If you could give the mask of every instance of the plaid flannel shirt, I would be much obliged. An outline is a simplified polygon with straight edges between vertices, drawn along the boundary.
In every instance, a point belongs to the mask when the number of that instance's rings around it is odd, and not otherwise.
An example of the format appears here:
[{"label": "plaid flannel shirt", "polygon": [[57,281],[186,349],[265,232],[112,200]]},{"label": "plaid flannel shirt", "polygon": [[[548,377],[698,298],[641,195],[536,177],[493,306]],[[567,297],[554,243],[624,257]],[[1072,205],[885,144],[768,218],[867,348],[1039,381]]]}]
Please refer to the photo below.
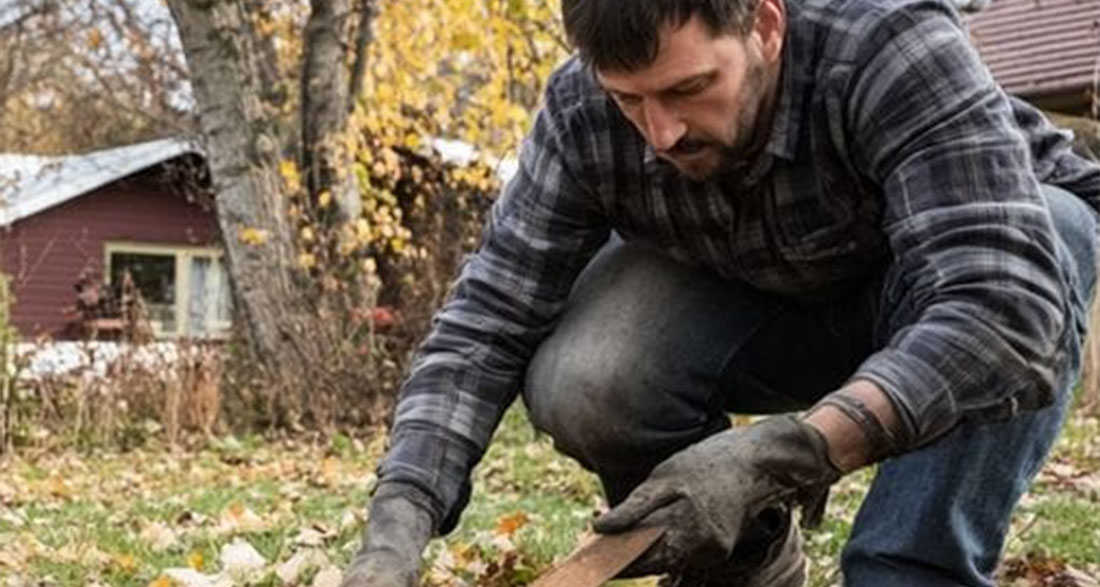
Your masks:
[{"label": "plaid flannel shirt", "polygon": [[854,375],[877,382],[898,406],[911,446],[930,441],[968,415],[1042,406],[1052,400],[1054,375],[1065,363],[1065,334],[1072,326],[1065,281],[1056,259],[1051,220],[1040,194],[1040,182],[1058,185],[1100,206],[1100,169],[1070,151],[1070,136],[1054,129],[1035,109],[1004,94],[979,60],[955,11],[943,0],[787,0],[788,26],[779,95],[769,140],[760,158],[709,182],[693,183],[658,158],[576,59],[565,62],[550,79],[543,107],[521,149],[518,172],[491,211],[480,247],[465,263],[450,298],[438,314],[402,391],[389,450],[380,468],[381,481],[407,483],[435,513],[442,533],[451,530],[469,496],[469,472],[481,457],[503,412],[517,396],[530,357],[555,323],[576,276],[615,229],[628,240],[646,241],[683,263],[778,294],[800,299],[834,295],[887,266],[917,322],[893,325],[882,349],[867,358]]}]

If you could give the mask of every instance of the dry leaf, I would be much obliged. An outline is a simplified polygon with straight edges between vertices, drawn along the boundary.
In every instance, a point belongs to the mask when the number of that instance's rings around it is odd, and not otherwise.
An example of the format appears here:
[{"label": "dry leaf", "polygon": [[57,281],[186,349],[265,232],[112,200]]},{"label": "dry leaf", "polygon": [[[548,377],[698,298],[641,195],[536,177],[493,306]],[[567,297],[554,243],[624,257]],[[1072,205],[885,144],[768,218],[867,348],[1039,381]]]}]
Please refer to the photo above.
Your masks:
[{"label": "dry leaf", "polygon": [[126,573],[131,573],[136,570],[137,564],[135,557],[131,554],[119,554],[112,557],[112,564],[118,569]]},{"label": "dry leaf", "polygon": [[1065,583],[1066,587],[1100,587],[1100,583],[1094,578],[1089,576],[1084,572],[1077,569],[1071,566],[1067,566],[1062,576],[1070,582]]},{"label": "dry leaf", "polygon": [[284,584],[292,584],[296,583],[303,572],[310,568],[327,566],[329,563],[328,557],[324,553],[319,550],[313,549],[308,549],[297,552],[289,559],[277,567],[276,574]]},{"label": "dry leaf", "polygon": [[145,525],[139,534],[139,539],[149,545],[150,549],[156,552],[163,552],[174,546],[178,543],[178,536],[171,528],[159,522],[153,522]]},{"label": "dry leaf", "polygon": [[203,554],[199,551],[196,550],[189,553],[186,560],[189,567],[196,570],[200,570],[203,568],[205,560]]},{"label": "dry leaf", "polygon": [[163,571],[162,577],[167,578],[170,582],[169,584],[178,587],[233,587],[233,580],[221,574],[215,575],[206,575],[193,569],[181,568],[171,568]]},{"label": "dry leaf", "polygon": [[260,553],[247,541],[237,540],[232,543],[221,547],[220,560],[223,570],[234,577],[246,577],[262,569],[266,565],[266,561]]},{"label": "dry leaf", "polygon": [[326,529],[322,526],[318,525],[314,525],[300,530],[299,534],[293,539],[293,543],[297,545],[313,547],[320,547],[328,540],[336,536],[335,532]]},{"label": "dry leaf", "polygon": [[320,571],[314,578],[311,584],[311,587],[338,587],[343,578],[342,573],[338,568],[330,566]]},{"label": "dry leaf", "polygon": [[241,533],[259,532],[267,529],[267,524],[252,510],[243,504],[237,502],[228,506],[222,513],[215,531],[218,534]]},{"label": "dry leaf", "polygon": [[499,534],[510,537],[519,529],[526,525],[529,520],[528,515],[521,511],[518,511],[502,517],[497,520],[495,527],[495,531]]},{"label": "dry leaf", "polygon": [[55,476],[50,478],[47,484],[47,489],[50,495],[54,497],[58,497],[67,499],[71,497],[74,492],[70,484],[62,478]]}]

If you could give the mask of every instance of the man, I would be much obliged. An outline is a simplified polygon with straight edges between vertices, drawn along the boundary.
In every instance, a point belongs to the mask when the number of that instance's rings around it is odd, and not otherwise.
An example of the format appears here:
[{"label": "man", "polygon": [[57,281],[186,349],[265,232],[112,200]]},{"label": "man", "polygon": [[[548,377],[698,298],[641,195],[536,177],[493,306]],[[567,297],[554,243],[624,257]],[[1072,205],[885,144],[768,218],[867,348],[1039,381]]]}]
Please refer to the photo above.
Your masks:
[{"label": "man", "polygon": [[[807,523],[819,518],[828,486],[850,470],[881,462],[840,563],[849,586],[991,585],[1011,512],[1056,438],[1079,366],[1086,308],[1093,291],[1100,169],[1072,154],[1068,140],[1029,106],[1006,97],[979,62],[950,2],[920,0],[564,0],[564,28],[579,53],[551,76],[544,105],[520,155],[520,170],[492,211],[480,249],[468,261],[420,354],[398,404],[390,449],[381,466],[364,546],[345,579],[347,585],[412,586],[428,538],[452,530],[470,492],[469,477],[503,411],[521,390],[532,420],[562,450],[598,474],[613,509],[595,522],[600,533],[653,524],[667,532],[625,574],[666,573],[669,585],[803,585],[805,566],[792,509]],[[809,407],[801,416],[773,415],[749,427],[730,428],[727,412],[790,413]]]}]

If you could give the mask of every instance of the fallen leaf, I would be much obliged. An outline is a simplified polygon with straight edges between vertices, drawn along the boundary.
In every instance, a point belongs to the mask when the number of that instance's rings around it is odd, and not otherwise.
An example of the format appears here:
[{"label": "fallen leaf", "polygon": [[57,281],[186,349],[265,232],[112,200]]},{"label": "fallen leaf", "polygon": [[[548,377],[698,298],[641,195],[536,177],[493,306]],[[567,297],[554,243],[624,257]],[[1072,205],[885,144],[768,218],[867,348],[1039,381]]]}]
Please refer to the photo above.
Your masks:
[{"label": "fallen leaf", "polygon": [[308,549],[297,552],[289,559],[276,568],[276,575],[282,580],[284,584],[295,584],[304,571],[313,568],[327,566],[329,563],[328,557],[324,553],[319,550],[313,549]]},{"label": "fallen leaf", "polygon": [[201,513],[190,511],[183,511],[176,517],[175,522],[176,525],[181,526],[201,525],[206,521],[207,517]]},{"label": "fallen leaf", "polygon": [[137,562],[135,557],[131,554],[119,554],[112,557],[112,564],[118,569],[126,573],[133,573],[137,567]]},{"label": "fallen leaf", "polygon": [[193,569],[183,568],[171,568],[163,571],[162,576],[171,582],[168,584],[177,587],[233,587],[233,580],[223,574],[213,575],[206,575]]},{"label": "fallen leaf", "polygon": [[252,510],[243,504],[237,502],[230,505],[222,512],[215,530],[217,534],[232,534],[257,532],[266,530],[268,525]]},{"label": "fallen leaf", "polygon": [[303,546],[318,547],[322,546],[329,539],[334,537],[336,533],[317,525],[301,529],[299,533],[293,540],[294,544]]},{"label": "fallen leaf", "polygon": [[320,571],[314,578],[311,584],[311,587],[338,587],[343,578],[342,573],[338,568],[330,566]]},{"label": "fallen leaf", "polygon": [[519,529],[526,525],[529,520],[527,514],[522,511],[518,511],[502,517],[497,520],[495,527],[495,531],[499,534],[510,537]]},{"label": "fallen leaf", "polygon": [[65,479],[55,476],[50,478],[47,484],[47,490],[51,496],[68,499],[73,496],[74,492],[70,484]]},{"label": "fallen leaf", "polygon": [[[95,544],[88,542],[83,543],[71,542],[56,550],[55,555],[57,560],[85,568],[99,568],[114,562],[114,558],[100,550]],[[134,565],[133,556],[130,561],[123,561]]]},{"label": "fallen leaf", "polygon": [[156,552],[163,552],[171,548],[179,542],[177,534],[169,527],[159,522],[153,522],[145,525],[141,530],[139,534],[139,539],[143,542],[149,545],[150,549]]},{"label": "fallen leaf", "polygon": [[196,550],[189,553],[186,560],[189,567],[196,570],[202,570],[205,560],[203,554],[199,551]]},{"label": "fallen leaf", "polygon": [[27,522],[26,517],[21,513],[5,507],[5,508],[0,509],[0,521],[10,525],[15,528],[22,528]]},{"label": "fallen leaf", "polygon": [[220,560],[223,570],[230,575],[237,578],[246,577],[260,570],[266,565],[266,561],[260,553],[247,541],[237,540],[232,543],[223,546],[220,555]]},{"label": "fallen leaf", "polygon": [[[1089,576],[1084,572],[1067,565],[1062,576],[1069,581],[1069,583],[1064,583],[1068,587],[1100,587],[1100,583],[1094,578]],[[1059,585],[1064,584],[1059,582]]]}]

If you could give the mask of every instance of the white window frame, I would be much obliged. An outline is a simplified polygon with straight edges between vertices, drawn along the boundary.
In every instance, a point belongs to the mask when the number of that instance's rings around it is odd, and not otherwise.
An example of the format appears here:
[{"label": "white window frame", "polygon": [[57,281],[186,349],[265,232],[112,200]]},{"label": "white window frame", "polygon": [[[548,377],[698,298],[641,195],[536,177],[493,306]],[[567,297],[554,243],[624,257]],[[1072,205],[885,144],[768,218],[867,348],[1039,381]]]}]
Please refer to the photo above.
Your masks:
[{"label": "white window frame", "polygon": [[[224,253],[220,248],[196,246],[153,244],[123,241],[107,241],[104,246],[104,278],[107,284],[111,286],[111,255],[116,254],[142,254],[172,256],[175,260],[175,290],[174,303],[176,329],[171,332],[165,332],[162,323],[157,320],[150,320],[156,339],[190,338],[223,339],[228,337],[232,322],[226,321],[210,324],[206,333],[198,337],[190,334],[189,318],[191,270],[191,262],[194,257],[207,257],[224,266]],[[228,291],[228,282],[222,286]]]}]

